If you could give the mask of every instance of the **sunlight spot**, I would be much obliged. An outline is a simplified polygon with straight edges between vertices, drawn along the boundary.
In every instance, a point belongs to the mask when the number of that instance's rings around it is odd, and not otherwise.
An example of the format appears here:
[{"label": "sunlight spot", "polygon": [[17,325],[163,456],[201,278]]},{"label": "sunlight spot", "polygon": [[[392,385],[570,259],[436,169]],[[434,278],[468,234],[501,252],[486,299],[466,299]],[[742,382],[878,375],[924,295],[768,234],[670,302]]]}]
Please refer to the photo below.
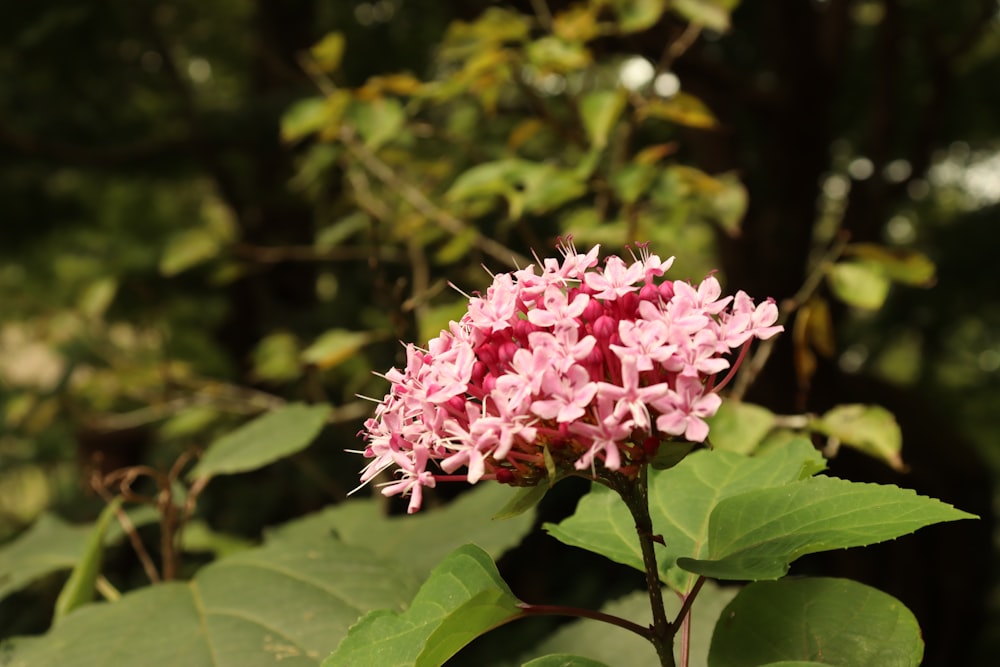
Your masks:
[{"label": "sunlight spot", "polygon": [[655,78],[653,86],[655,94],[667,98],[674,96],[681,90],[681,84],[680,80],[673,72],[665,72],[660,74]]},{"label": "sunlight spot", "polygon": [[628,90],[637,90],[648,84],[652,81],[655,71],[654,67],[647,59],[637,56],[628,59],[622,64],[619,70],[619,81]]},{"label": "sunlight spot", "polygon": [[864,180],[870,177],[874,171],[874,166],[871,160],[865,157],[858,157],[851,161],[848,166],[848,172],[851,177],[856,180]]}]

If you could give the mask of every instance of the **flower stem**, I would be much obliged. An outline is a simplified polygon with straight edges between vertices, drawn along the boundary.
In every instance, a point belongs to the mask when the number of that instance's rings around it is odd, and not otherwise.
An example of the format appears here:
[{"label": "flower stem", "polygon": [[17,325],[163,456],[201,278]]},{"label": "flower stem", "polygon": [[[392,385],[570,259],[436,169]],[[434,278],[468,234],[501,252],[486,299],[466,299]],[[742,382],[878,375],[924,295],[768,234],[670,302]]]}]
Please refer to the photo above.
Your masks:
[{"label": "flower stem", "polygon": [[673,627],[676,631],[678,624],[681,624],[681,667],[687,667],[689,663],[690,643],[691,619],[690,609],[692,604],[705,582],[705,577],[699,576],[690,592],[682,596],[682,605],[677,616],[673,622]]},{"label": "flower stem", "polygon": [[648,503],[647,466],[641,466],[637,477],[631,480],[617,475],[609,480],[611,487],[622,497],[634,520],[642,554],[653,620],[648,636],[658,655],[661,667],[676,667],[673,652],[673,636],[677,631],[668,620],[666,615],[654,548],[654,543],[658,539],[654,536]]}]

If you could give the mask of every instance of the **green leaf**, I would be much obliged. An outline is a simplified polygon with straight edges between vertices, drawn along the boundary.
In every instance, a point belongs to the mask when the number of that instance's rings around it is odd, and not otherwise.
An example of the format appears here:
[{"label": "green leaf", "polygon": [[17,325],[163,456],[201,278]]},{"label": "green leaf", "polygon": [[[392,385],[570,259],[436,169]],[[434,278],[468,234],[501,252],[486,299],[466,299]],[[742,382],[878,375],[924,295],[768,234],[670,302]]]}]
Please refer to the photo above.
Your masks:
[{"label": "green leaf", "polygon": [[868,545],[902,536],[931,524],[976,517],[935,499],[919,496],[914,491],[889,485],[865,484],[827,477],[816,477],[776,487],[753,490],[724,499],[714,508],[709,522],[707,558],[702,560],[685,557],[678,559],[678,565],[688,571],[717,579],[744,580],[775,579],[786,574],[791,562],[804,555],[821,551]]},{"label": "green leaf", "polygon": [[638,32],[649,28],[657,23],[665,10],[667,4],[665,0],[613,0],[613,5],[616,11],[620,28],[624,32]]},{"label": "green leaf", "polygon": [[257,418],[213,442],[197,465],[188,474],[189,479],[225,474],[239,473],[257,469],[302,450],[310,444],[323,427],[330,412],[329,405],[288,404]]},{"label": "green leaf", "polygon": [[774,426],[775,415],[770,411],[758,405],[728,399],[723,402],[715,415],[706,420],[710,428],[710,439],[714,448],[745,454],[752,453]]},{"label": "green leaf", "polygon": [[580,102],[580,113],[590,143],[594,148],[601,149],[607,145],[609,137],[626,104],[626,94],[624,90],[595,90],[584,95]]},{"label": "green leaf", "polygon": [[890,279],[904,284],[922,287],[928,287],[934,284],[936,269],[934,263],[923,253],[910,249],[885,247],[881,245],[868,243],[849,244],[845,249],[845,255],[853,256],[878,265]]},{"label": "green leaf", "polygon": [[159,263],[159,270],[162,275],[168,277],[173,276],[214,258],[220,253],[222,246],[218,234],[206,228],[195,228],[183,231],[171,237],[164,250]]},{"label": "green leaf", "polygon": [[371,332],[359,332],[342,329],[333,329],[323,333],[308,347],[301,354],[301,359],[303,363],[314,365],[322,369],[331,368],[345,361],[353,356],[363,347],[374,340]]},{"label": "green leaf", "polygon": [[461,173],[455,180],[444,196],[449,200],[455,202],[479,197],[503,195],[511,188],[519,171],[523,170],[526,161],[517,159],[505,159],[484,163],[474,166]]},{"label": "green leaf", "polygon": [[0,548],[0,599],[53,572],[72,568],[79,559],[92,527],[70,525],[54,515],[44,514],[17,539]]},{"label": "green leaf", "polygon": [[483,483],[464,493],[446,506],[406,516],[384,517],[379,504],[369,499],[348,501],[266,532],[266,540],[292,541],[311,538],[316,535],[334,535],[343,543],[364,547],[386,559],[405,554],[405,565],[420,577],[424,577],[449,553],[462,544],[474,542],[496,559],[518,543],[533,529],[534,513],[530,512],[502,521],[489,519],[514,493],[511,487],[495,483]]},{"label": "green leaf", "polygon": [[837,297],[848,305],[863,309],[872,310],[880,308],[888,296],[890,281],[878,265],[866,262],[842,261],[834,264],[828,270],[827,277],[830,288]]},{"label": "green leaf", "polygon": [[706,200],[709,217],[722,228],[726,234],[734,238],[740,235],[741,225],[749,203],[749,198],[746,188],[735,174],[720,174],[715,176],[715,180],[721,185],[721,189],[717,192],[711,194]]},{"label": "green leaf", "polygon": [[599,662],[588,658],[567,654],[554,654],[535,659],[523,664],[522,667],[608,667],[605,663]]},{"label": "green leaf", "polygon": [[638,201],[640,197],[646,193],[652,185],[659,171],[655,165],[631,163],[617,170],[611,176],[611,184],[617,196],[626,204],[632,204]]},{"label": "green leaf", "polygon": [[[674,563],[681,557],[695,558],[708,552],[709,515],[724,498],[751,490],[783,485],[815,472],[824,465],[822,457],[807,440],[798,439],[765,455],[752,457],[716,450],[702,450],[690,454],[674,467],[663,471],[649,471],[649,502],[654,531],[663,537],[665,545],[657,545],[657,559],[661,579],[675,590],[685,592],[693,585],[695,577],[677,568]],[[599,553],[615,561],[644,571],[638,539],[632,528],[634,523],[625,505],[613,491],[597,484],[579,503],[575,514],[558,524],[544,524],[544,529],[561,542]]]},{"label": "green leaf", "polygon": [[230,534],[215,531],[203,520],[195,519],[187,522],[182,533],[182,546],[185,552],[206,552],[212,554],[218,559],[252,548],[253,544],[245,538]]},{"label": "green leaf", "polygon": [[[549,635],[543,642],[531,650],[530,654],[573,652],[582,654],[603,662],[612,667],[628,667],[658,664],[654,648],[646,639],[618,627],[582,618],[562,626]],[[691,609],[691,629],[688,667],[705,667],[713,631],[723,609],[737,594],[738,587],[721,588],[708,580],[703,586]],[[638,591],[608,603],[601,608],[602,612],[630,620],[644,626],[652,624],[652,618],[648,594],[644,591]],[[681,607],[680,597],[665,589],[663,595],[667,617],[675,618]],[[679,661],[680,642],[675,644],[675,656]]]},{"label": "green leaf", "polygon": [[187,437],[200,432],[205,429],[220,417],[220,412],[210,407],[195,406],[178,411],[174,416],[163,422],[157,431],[160,437],[166,439],[174,439]]},{"label": "green leaf", "polygon": [[493,627],[519,615],[518,601],[501,578],[489,556],[475,545],[466,545],[452,552],[431,574],[405,612],[378,611],[368,614],[357,623],[331,656],[323,662],[323,667],[355,667],[359,665],[378,665],[382,667],[438,667],[474,638]]},{"label": "green leaf", "polygon": [[581,70],[591,64],[591,54],[581,42],[568,41],[555,35],[546,35],[528,44],[525,50],[529,62],[544,73],[558,73],[563,74]]},{"label": "green leaf", "polygon": [[524,172],[521,179],[515,188],[520,191],[521,203],[524,211],[533,214],[544,214],[580,197],[588,191],[584,178],[573,170],[565,170],[549,164],[539,164]]},{"label": "green leaf", "polygon": [[739,4],[739,0],[672,0],[670,6],[673,11],[690,22],[713,30],[720,33],[725,33],[730,29],[731,23],[730,16],[733,9]]},{"label": "green leaf", "polygon": [[111,277],[104,277],[91,282],[83,291],[78,300],[78,306],[81,312],[90,318],[98,318],[104,315],[110,305],[113,301],[118,288],[117,280]]},{"label": "green leaf", "polygon": [[508,200],[511,218],[517,219],[522,211],[539,214],[547,212],[583,195],[586,191],[586,175],[573,170],[562,169],[554,165],[519,159],[505,159],[477,165],[462,173],[454,182],[445,197],[454,202],[487,197],[503,196]]},{"label": "green leaf", "polygon": [[712,641],[709,667],[738,667],[810,665],[849,665],[853,667],[918,667],[923,656],[923,644],[916,618],[900,601],[885,593],[854,581],[829,578],[803,578],[749,584],[724,610]]},{"label": "green leaf", "polygon": [[373,222],[370,216],[362,211],[358,210],[348,214],[323,227],[317,231],[314,242],[315,246],[320,249],[327,249],[337,247],[351,237],[371,228]]},{"label": "green leaf", "polygon": [[810,424],[811,428],[874,457],[884,461],[897,470],[905,469],[900,453],[902,445],[902,436],[900,428],[893,414],[881,406],[858,404],[838,405]]},{"label": "green leaf", "polygon": [[501,508],[492,518],[495,520],[505,520],[519,516],[532,509],[538,504],[545,495],[551,486],[543,481],[533,486],[518,488],[515,494],[508,503]]},{"label": "green leaf", "polygon": [[302,368],[299,361],[300,354],[297,338],[291,332],[281,331],[269,335],[260,340],[252,352],[253,374],[255,378],[265,381],[276,382],[286,382],[296,379],[302,375]]},{"label": "green leaf", "polygon": [[661,442],[655,454],[650,461],[652,468],[658,470],[664,470],[675,466],[687,456],[694,448],[696,443],[684,441],[666,441]]},{"label": "green leaf", "polygon": [[46,635],[36,638],[18,638],[0,647],[8,667],[62,667],[66,665],[141,665],[151,667],[265,667],[277,664],[294,667],[315,667],[336,645],[360,615],[372,609],[386,607],[401,609],[416,589],[415,579],[400,571],[395,562],[381,559],[365,549],[350,547],[325,537],[308,543],[274,544],[240,553],[202,568],[189,583],[167,582],[126,594],[116,602],[86,605],[66,617]]},{"label": "green leaf", "polygon": [[406,121],[406,114],[401,103],[397,99],[389,97],[380,97],[364,103],[356,100],[348,109],[348,117],[364,141],[365,145],[372,150],[376,150],[399,134]]},{"label": "green leaf", "polygon": [[331,121],[330,107],[326,98],[322,97],[310,97],[296,102],[284,113],[281,119],[281,137],[284,142],[294,142],[325,128]]},{"label": "green leaf", "polygon": [[81,557],[74,566],[69,578],[61,590],[55,605],[53,622],[57,623],[70,612],[93,599],[103,556],[106,535],[110,523],[123,503],[120,496],[109,502],[99,516],[88,537]]},{"label": "green leaf", "polygon": [[[35,523],[16,539],[0,547],[0,600],[51,573],[72,569],[79,561],[85,549],[88,538],[93,532],[93,524],[73,525],[65,522],[55,515],[43,514]],[[129,511],[129,516],[133,524],[138,527],[158,520],[158,515],[153,508],[143,507]],[[117,524],[111,524],[105,535],[105,544],[111,544],[123,539],[123,533]]]}]

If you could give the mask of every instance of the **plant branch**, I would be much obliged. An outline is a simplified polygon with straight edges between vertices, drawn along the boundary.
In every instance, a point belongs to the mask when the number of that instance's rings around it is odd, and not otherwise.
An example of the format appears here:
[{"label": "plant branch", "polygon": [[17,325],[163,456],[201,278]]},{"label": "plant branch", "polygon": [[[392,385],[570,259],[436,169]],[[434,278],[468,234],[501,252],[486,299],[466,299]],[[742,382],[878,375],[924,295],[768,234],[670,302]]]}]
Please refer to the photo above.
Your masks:
[{"label": "plant branch", "polygon": [[535,616],[552,615],[585,618],[603,622],[620,627],[651,641],[651,632],[649,628],[620,617],[598,611],[581,608],[556,605],[535,605],[521,602],[517,606],[524,611],[524,616]]},{"label": "plant branch", "polygon": [[[134,551],[151,583],[160,583],[161,578],[132,521],[127,514],[121,507],[116,507],[115,514],[117,519],[124,532],[127,536]],[[108,503],[114,498],[108,491],[103,481],[96,473],[91,479],[91,487]]]},{"label": "plant branch", "polygon": [[[439,224],[445,230],[456,235],[465,233],[470,228],[467,224],[433,202],[418,188],[401,177],[374,153],[358,140],[353,129],[345,125],[341,128],[338,137],[356,159],[374,176],[391,190],[397,193],[419,213]],[[498,242],[477,232],[472,241],[474,246],[484,253],[510,267],[526,266],[531,263],[529,259]]]},{"label": "plant branch", "polygon": [[[787,323],[794,312],[810,299],[820,286],[829,266],[842,254],[848,242],[848,234],[840,233],[823,256],[815,265],[798,291],[791,297],[782,302],[776,324],[783,326]],[[734,400],[742,400],[750,386],[762,370],[773,351],[778,337],[774,337],[762,342],[748,362],[743,365],[743,370],[736,378],[731,395]]]}]

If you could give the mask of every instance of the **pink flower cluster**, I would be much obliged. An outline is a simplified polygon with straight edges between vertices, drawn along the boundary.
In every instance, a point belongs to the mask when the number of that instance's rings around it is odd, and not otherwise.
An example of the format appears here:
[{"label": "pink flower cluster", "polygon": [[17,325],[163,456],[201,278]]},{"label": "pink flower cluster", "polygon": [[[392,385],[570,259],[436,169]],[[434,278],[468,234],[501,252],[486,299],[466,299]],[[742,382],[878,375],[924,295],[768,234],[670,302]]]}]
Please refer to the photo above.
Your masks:
[{"label": "pink flower cluster", "polygon": [[[734,349],[745,348],[752,338],[767,339],[783,329],[774,325],[779,312],[771,299],[757,306],[745,292],[723,298],[717,278],[709,276],[696,286],[683,281],[661,280],[674,258],[664,261],[641,246],[630,262],[610,255],[600,267],[597,246],[580,255],[568,241],[560,245],[562,260],[548,259],[514,272],[496,275],[485,295],[471,296],[467,313],[422,349],[408,344],[406,368],[385,373],[392,386],[360,434],[368,442],[363,454],[371,460],[361,473],[362,485],[395,465],[396,479],[381,486],[383,495],[410,494],[409,512],[419,510],[423,487],[434,487],[437,481],[492,479],[514,485],[536,485],[551,469],[595,472],[597,464],[613,471],[635,471],[655,453],[662,439],[679,438],[701,443],[709,434],[705,419],[716,412],[721,400],[717,392],[735,370]],[[717,374],[730,371],[721,383],[715,384]]]}]

